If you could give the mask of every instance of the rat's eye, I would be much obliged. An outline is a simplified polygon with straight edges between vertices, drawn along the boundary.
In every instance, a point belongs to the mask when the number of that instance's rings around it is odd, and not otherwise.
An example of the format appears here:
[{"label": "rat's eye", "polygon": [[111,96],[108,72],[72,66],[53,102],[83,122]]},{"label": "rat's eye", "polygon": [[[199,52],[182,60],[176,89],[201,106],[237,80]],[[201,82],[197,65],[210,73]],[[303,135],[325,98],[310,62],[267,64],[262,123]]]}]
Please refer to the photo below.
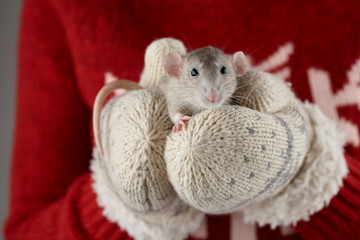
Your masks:
[{"label": "rat's eye", "polygon": [[220,71],[221,74],[223,75],[227,74],[227,70],[226,67],[222,67]]},{"label": "rat's eye", "polygon": [[195,77],[196,76],[200,75],[199,74],[196,68],[193,68],[191,72],[191,76]]}]

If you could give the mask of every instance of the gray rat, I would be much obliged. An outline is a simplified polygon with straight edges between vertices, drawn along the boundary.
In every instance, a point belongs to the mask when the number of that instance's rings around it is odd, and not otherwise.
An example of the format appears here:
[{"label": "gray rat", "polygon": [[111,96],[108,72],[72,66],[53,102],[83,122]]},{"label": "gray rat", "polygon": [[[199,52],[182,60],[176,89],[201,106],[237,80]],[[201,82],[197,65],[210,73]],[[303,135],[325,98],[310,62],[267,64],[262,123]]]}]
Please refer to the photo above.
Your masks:
[{"label": "gray rat", "polygon": [[232,97],[236,90],[237,86],[237,78],[243,75],[247,70],[247,65],[245,56],[242,51],[237,52],[232,55],[228,55],[218,48],[209,46],[197,49],[182,56],[175,53],[169,53],[163,57],[162,62],[165,71],[165,75],[160,78],[158,85],[159,89],[163,92],[167,100],[169,116],[174,124],[173,132],[177,132],[181,130],[182,126],[186,126],[186,121],[190,120],[192,116],[202,111],[215,108],[232,102]]},{"label": "gray rat", "polygon": [[[191,116],[204,110],[214,108],[222,105],[231,103],[233,95],[237,87],[237,78],[243,75],[247,70],[247,66],[245,56],[241,51],[231,55],[227,55],[219,49],[212,47],[205,47],[193,51],[183,56],[173,53],[166,54],[163,59],[163,64],[166,74],[160,78],[158,85],[166,97],[170,119],[175,123],[173,130],[175,132],[180,131],[185,122],[191,119]],[[93,125],[95,142],[98,147],[100,155],[103,156],[103,149],[100,134],[100,115],[102,106],[106,98],[113,90],[121,88],[129,90],[142,89],[137,83],[125,80],[120,80],[106,84],[100,91],[95,98],[93,113]]]}]

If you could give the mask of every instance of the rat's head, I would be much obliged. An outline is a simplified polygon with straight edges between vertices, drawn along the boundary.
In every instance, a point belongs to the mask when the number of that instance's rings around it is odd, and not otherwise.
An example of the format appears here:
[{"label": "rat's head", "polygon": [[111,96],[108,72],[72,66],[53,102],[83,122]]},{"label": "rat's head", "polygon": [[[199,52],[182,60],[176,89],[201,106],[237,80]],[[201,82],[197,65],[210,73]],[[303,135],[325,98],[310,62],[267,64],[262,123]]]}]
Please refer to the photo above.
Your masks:
[{"label": "rat's head", "polygon": [[190,103],[197,105],[204,109],[209,109],[220,106],[229,101],[236,88],[236,77],[244,74],[247,69],[246,61],[243,52],[237,52],[232,55],[227,55],[219,49],[212,47],[204,47],[191,52],[183,56],[173,53],[166,55],[163,60],[163,64],[166,72],[169,76],[174,76],[179,83],[180,88],[184,87],[184,92]]}]

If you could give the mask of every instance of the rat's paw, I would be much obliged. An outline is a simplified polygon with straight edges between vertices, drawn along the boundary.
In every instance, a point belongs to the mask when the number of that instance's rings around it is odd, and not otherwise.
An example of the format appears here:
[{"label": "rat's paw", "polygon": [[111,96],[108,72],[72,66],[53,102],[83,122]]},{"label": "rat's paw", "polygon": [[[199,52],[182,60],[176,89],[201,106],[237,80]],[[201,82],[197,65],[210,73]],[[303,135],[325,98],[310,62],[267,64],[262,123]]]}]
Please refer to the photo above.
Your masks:
[{"label": "rat's paw", "polygon": [[184,122],[180,120],[181,121],[179,121],[175,124],[174,125],[172,129],[172,132],[175,133],[179,132],[182,128],[183,124],[184,126],[185,124]]},{"label": "rat's paw", "polygon": [[185,116],[181,118],[173,127],[172,132],[174,133],[179,132],[182,128],[183,126],[185,129],[186,125],[186,122],[190,120],[192,118],[189,116]]},{"label": "rat's paw", "polygon": [[303,161],[308,142],[308,130],[306,121],[301,110],[296,108],[280,114],[275,115],[265,114],[248,108],[236,106],[225,106],[213,110],[209,110],[193,116],[192,121],[188,122],[187,130],[179,134],[171,134],[167,141],[164,155],[170,181],[181,198],[192,206],[208,213],[229,213],[273,196],[280,192],[296,174]]}]

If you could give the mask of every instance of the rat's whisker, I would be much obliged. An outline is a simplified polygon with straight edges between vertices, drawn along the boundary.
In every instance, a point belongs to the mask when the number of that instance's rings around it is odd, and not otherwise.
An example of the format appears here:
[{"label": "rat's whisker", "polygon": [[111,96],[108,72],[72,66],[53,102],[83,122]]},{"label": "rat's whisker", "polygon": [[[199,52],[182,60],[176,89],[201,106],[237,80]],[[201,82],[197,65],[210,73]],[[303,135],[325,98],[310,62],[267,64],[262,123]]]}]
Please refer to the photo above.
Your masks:
[{"label": "rat's whisker", "polygon": [[251,107],[252,105],[252,101],[247,97],[236,95],[234,95],[233,98],[234,101],[235,99],[235,104],[237,105],[241,105],[246,107],[253,108]]},{"label": "rat's whisker", "polygon": [[245,85],[240,85],[236,87],[236,91],[238,91],[239,90],[247,87],[252,85],[254,84],[243,84]]}]

